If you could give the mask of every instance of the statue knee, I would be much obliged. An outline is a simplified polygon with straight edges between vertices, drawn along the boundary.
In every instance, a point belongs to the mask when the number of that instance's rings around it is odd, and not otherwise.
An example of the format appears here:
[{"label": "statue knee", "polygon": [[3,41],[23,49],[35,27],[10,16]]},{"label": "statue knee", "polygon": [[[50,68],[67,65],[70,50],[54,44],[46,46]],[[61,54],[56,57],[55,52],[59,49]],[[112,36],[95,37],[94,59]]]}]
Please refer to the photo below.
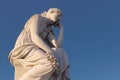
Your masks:
[{"label": "statue knee", "polygon": [[57,48],[56,51],[63,53],[65,53],[65,50],[62,48]]},{"label": "statue knee", "polygon": [[[34,73],[34,76],[40,76],[40,75],[45,75],[53,72],[53,68],[51,64],[50,65],[36,65],[36,66],[34,66],[34,69],[32,70],[32,73]],[[33,74],[32,75],[33,75]]]}]

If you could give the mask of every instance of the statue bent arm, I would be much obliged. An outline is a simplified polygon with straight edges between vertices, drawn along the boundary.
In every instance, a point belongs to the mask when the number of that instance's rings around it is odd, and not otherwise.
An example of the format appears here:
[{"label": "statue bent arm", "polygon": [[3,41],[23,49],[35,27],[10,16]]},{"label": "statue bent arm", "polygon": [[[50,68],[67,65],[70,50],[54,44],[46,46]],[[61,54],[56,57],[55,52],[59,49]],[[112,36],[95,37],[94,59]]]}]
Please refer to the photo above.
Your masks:
[{"label": "statue bent arm", "polygon": [[60,22],[58,27],[60,30],[59,35],[57,39],[58,47],[61,47],[62,45],[64,36],[62,35],[64,35],[64,31],[63,27],[61,23]]},{"label": "statue bent arm", "polygon": [[61,29],[60,30],[57,40],[56,41],[56,36],[55,38],[54,34],[52,30],[49,31],[51,31],[48,36],[48,39],[55,48],[60,48],[62,46],[63,38],[63,28],[61,24],[60,26],[57,26]]},{"label": "statue bent arm", "polygon": [[[40,27],[41,25],[39,25],[39,23],[40,19],[39,21],[39,16],[40,15],[36,14],[31,18],[33,19],[30,25],[31,25],[30,28],[31,34],[31,38],[34,44],[38,46],[38,47],[42,49],[46,52],[48,53],[52,53],[52,50],[50,48],[43,40],[39,35],[40,31]],[[42,26],[45,26],[44,23]]]}]

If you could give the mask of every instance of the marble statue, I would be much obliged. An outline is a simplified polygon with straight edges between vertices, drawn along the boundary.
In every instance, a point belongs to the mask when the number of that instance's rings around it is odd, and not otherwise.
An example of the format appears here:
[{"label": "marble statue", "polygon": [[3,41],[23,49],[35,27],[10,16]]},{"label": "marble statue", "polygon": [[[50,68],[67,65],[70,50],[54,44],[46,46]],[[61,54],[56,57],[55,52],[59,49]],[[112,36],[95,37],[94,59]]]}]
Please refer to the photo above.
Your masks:
[{"label": "marble statue", "polygon": [[[9,59],[12,65],[14,66],[15,70],[15,80],[70,80],[69,71],[69,67],[70,67],[65,50],[62,48],[63,36],[63,27],[61,21],[61,20],[63,16],[61,10],[57,8],[50,8],[49,10],[44,12],[40,14],[35,14],[31,17],[28,20],[25,24],[23,29],[17,39],[14,47],[11,51],[9,55]],[[59,29],[59,33],[57,38],[55,35],[55,32],[53,31],[53,27],[55,27]]]}]

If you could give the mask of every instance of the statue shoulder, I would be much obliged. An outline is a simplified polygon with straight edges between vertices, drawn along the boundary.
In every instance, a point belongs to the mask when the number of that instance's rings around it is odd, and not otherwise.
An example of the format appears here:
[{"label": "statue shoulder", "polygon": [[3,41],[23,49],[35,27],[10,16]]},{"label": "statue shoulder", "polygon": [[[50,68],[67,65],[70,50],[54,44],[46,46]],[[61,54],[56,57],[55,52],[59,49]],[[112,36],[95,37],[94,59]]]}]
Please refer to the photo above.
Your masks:
[{"label": "statue shoulder", "polygon": [[42,16],[39,14],[35,14],[31,16],[30,19],[34,19],[39,18]]},{"label": "statue shoulder", "polygon": [[39,14],[35,14],[33,15],[29,18],[28,22],[33,22],[37,20],[39,20],[39,22],[43,20],[43,17]]}]

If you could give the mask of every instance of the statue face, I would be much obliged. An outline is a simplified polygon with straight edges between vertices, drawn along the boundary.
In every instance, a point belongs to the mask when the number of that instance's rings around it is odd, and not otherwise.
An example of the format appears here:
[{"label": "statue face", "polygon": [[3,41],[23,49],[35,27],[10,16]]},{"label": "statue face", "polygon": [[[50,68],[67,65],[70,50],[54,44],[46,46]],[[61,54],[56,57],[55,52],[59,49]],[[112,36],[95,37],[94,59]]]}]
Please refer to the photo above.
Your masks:
[{"label": "statue face", "polygon": [[56,22],[61,20],[62,18],[62,17],[61,13],[56,12],[58,11],[53,11],[55,12],[48,13],[47,16],[51,21]]}]

